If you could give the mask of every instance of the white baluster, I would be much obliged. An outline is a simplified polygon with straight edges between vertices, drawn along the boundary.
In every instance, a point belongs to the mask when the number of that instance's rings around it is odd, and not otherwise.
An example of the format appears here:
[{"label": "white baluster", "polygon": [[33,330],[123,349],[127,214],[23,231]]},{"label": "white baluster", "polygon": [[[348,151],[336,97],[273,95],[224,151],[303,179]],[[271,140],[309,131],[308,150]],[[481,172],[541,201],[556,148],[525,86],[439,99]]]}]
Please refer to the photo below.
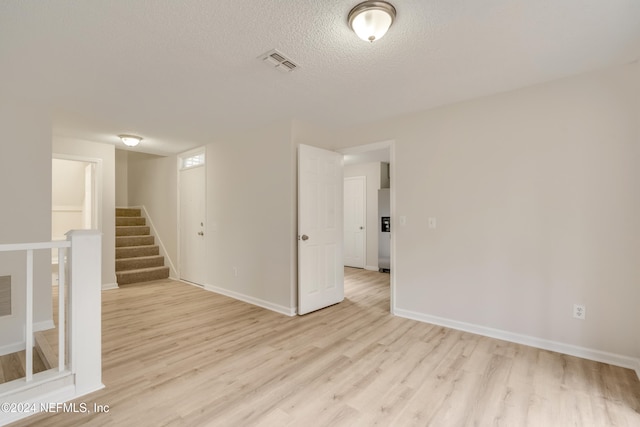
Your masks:
[{"label": "white baluster", "polygon": [[61,373],[65,368],[65,335],[66,331],[65,316],[65,274],[66,264],[65,259],[66,249],[62,247],[58,249],[58,369]]},{"label": "white baluster", "polygon": [[26,381],[31,382],[33,375],[33,250],[29,248],[26,252],[26,332],[25,342],[26,346]]}]

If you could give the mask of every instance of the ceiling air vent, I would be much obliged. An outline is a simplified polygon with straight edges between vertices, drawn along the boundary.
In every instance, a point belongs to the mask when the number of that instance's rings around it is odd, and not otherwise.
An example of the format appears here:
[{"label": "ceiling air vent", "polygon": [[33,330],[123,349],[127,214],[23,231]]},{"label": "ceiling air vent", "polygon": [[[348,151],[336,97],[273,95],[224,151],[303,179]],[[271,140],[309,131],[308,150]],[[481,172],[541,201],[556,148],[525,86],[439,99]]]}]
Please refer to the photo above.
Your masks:
[{"label": "ceiling air vent", "polygon": [[295,63],[280,52],[274,49],[261,55],[257,58],[269,65],[272,66],[280,71],[285,72],[290,72],[294,70],[299,67]]}]

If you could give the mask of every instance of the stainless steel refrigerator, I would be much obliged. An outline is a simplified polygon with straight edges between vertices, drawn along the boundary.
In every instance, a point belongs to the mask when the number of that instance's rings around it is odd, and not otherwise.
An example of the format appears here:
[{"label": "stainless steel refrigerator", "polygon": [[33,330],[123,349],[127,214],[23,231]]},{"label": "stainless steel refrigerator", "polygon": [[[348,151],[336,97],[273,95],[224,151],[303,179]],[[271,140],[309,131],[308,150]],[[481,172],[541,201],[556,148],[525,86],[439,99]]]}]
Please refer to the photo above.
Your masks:
[{"label": "stainless steel refrigerator", "polygon": [[378,215],[379,219],[378,230],[379,235],[378,242],[378,266],[380,272],[390,272],[391,225],[390,218],[390,189],[380,189],[378,192]]}]

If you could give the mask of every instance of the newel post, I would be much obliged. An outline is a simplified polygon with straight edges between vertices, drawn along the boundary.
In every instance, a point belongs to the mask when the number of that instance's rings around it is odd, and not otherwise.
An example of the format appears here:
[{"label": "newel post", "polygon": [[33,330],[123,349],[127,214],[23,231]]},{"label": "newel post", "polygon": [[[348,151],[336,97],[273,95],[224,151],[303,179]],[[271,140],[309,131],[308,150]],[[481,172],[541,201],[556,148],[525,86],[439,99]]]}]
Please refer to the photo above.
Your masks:
[{"label": "newel post", "polygon": [[69,343],[70,369],[75,375],[76,395],[88,393],[103,388],[101,376],[102,372],[101,364],[101,273],[102,253],[101,246],[102,234],[96,230],[72,230],[65,234],[71,242],[70,252],[68,257],[69,277]]}]

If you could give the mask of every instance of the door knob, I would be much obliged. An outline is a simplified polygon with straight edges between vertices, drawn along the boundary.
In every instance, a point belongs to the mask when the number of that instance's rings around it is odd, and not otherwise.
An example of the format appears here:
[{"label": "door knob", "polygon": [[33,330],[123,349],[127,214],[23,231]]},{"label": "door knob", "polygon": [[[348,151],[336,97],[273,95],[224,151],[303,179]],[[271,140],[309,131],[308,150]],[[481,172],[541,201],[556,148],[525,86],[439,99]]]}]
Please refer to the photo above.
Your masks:
[{"label": "door knob", "polygon": [[203,236],[204,234],[205,233],[201,231],[197,233],[199,234],[197,235]]},{"label": "door knob", "polygon": [[310,238],[306,235],[302,235],[301,238],[304,242],[305,241],[309,239]]}]

